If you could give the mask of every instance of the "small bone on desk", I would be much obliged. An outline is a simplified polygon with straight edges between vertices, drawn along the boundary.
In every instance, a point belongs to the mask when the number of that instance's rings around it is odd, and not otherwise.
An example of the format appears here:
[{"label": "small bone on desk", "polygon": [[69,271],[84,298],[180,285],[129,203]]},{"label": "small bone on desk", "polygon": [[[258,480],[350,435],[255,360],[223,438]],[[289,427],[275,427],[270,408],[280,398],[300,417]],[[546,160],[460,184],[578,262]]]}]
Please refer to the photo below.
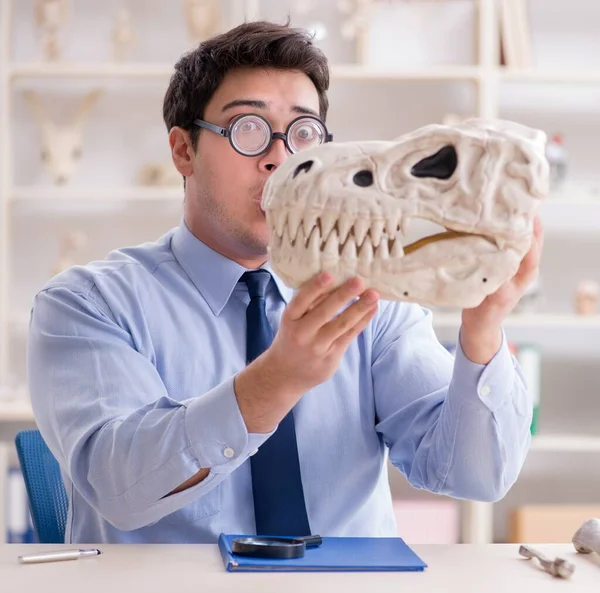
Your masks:
[{"label": "small bone on desk", "polygon": [[525,545],[521,545],[519,549],[519,554],[529,559],[533,558],[537,558],[542,568],[547,572],[553,576],[563,578],[568,578],[573,574],[575,567],[572,563],[562,558],[558,557],[552,560],[530,546]]}]

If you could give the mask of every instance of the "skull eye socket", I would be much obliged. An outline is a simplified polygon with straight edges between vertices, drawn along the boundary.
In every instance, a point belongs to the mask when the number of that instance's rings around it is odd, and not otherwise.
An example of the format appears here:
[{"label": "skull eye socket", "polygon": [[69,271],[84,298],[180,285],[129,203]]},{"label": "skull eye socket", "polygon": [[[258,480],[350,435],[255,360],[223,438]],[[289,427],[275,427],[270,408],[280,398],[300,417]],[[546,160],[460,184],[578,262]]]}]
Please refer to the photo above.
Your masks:
[{"label": "skull eye socket", "polygon": [[296,167],[295,172],[294,170],[293,178],[295,178],[299,173],[303,171],[305,172],[309,172],[313,164],[313,160],[307,160],[309,161],[305,161]]},{"label": "skull eye socket", "polygon": [[457,167],[458,161],[458,157],[455,148],[451,145],[447,145],[434,154],[423,159],[414,165],[411,170],[412,175],[419,178],[434,178],[446,180],[452,176]]},{"label": "skull eye socket", "polygon": [[360,187],[368,187],[373,185],[373,173],[368,170],[361,170],[356,173],[353,178],[353,182]]}]

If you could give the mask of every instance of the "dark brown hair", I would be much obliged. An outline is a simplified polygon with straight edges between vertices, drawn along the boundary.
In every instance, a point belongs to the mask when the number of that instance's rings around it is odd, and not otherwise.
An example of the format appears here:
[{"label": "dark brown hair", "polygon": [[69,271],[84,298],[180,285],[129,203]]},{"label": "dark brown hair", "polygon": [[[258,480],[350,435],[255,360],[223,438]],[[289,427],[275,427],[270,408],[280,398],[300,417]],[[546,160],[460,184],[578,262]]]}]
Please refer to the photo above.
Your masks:
[{"label": "dark brown hair", "polygon": [[320,118],[326,119],[328,104],[329,71],[326,57],[320,49],[313,44],[311,34],[306,30],[264,21],[254,21],[241,24],[230,30],[202,42],[199,46],[183,55],[177,63],[164,98],[163,116],[168,131],[176,125],[189,131],[194,150],[196,146],[199,130],[193,123],[194,119],[203,117],[206,106],[228,72],[239,67],[273,68],[283,70],[296,70],[304,73],[312,80],[319,96]]}]

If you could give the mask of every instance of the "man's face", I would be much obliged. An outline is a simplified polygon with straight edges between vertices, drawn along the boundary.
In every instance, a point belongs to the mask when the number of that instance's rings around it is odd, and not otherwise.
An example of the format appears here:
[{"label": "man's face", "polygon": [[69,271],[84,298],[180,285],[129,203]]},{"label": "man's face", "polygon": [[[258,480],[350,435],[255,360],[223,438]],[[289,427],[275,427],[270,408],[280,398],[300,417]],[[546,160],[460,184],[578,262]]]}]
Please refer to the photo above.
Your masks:
[{"label": "man's face", "polygon": [[[187,178],[186,220],[196,236],[230,258],[238,260],[265,259],[269,233],[264,214],[260,207],[263,186],[270,174],[288,158],[289,154],[282,139],[276,139],[266,153],[251,158],[235,152],[228,139],[203,128],[199,135],[196,153],[193,164],[193,176]],[[218,126],[227,127],[236,116],[249,113],[261,115],[269,121],[274,132],[285,132],[287,125],[301,114],[319,115],[319,96],[311,80],[302,72],[267,69],[237,69],[227,75],[208,104],[202,119]]]}]

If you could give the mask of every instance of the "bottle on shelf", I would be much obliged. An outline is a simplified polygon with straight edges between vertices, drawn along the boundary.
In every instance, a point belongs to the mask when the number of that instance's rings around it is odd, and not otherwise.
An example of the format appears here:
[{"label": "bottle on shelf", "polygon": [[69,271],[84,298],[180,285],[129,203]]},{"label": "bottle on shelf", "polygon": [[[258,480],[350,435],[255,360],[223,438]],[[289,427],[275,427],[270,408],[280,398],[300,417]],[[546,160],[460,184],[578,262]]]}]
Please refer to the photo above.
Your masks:
[{"label": "bottle on shelf", "polygon": [[533,415],[530,430],[532,436],[538,434],[539,428],[539,420],[541,393],[541,349],[537,344],[525,343],[519,343],[516,357],[522,370],[528,391],[532,400],[533,408]]},{"label": "bottle on shelf", "polygon": [[546,154],[550,167],[550,192],[556,192],[562,189],[566,181],[568,166],[568,152],[565,145],[563,133],[555,133],[547,144],[546,149]]}]

